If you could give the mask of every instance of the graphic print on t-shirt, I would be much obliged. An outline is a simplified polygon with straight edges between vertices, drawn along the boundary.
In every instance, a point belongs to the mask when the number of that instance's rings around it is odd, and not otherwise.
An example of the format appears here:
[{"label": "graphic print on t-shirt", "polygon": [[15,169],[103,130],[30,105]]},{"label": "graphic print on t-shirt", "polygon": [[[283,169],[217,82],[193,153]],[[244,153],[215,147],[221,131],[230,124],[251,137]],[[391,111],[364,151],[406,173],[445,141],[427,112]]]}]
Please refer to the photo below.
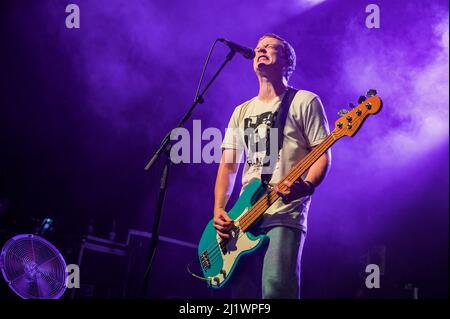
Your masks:
[{"label": "graphic print on t-shirt", "polygon": [[270,129],[273,125],[275,114],[269,111],[270,112],[265,112],[255,116],[250,116],[244,119],[244,130],[247,134],[244,134],[244,140],[248,151],[247,158],[247,164],[253,168],[258,168],[271,165],[269,159],[271,147],[270,146]]}]

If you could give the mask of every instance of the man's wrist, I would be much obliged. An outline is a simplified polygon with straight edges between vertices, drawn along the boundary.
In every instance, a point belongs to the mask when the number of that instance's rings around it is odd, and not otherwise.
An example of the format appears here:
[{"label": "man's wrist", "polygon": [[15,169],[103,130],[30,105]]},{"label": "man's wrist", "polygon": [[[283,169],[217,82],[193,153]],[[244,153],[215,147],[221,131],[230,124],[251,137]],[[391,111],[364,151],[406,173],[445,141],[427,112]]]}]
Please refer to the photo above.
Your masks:
[{"label": "man's wrist", "polygon": [[315,190],[315,185],[311,182],[306,180],[304,181],[309,187],[309,195],[313,195]]}]

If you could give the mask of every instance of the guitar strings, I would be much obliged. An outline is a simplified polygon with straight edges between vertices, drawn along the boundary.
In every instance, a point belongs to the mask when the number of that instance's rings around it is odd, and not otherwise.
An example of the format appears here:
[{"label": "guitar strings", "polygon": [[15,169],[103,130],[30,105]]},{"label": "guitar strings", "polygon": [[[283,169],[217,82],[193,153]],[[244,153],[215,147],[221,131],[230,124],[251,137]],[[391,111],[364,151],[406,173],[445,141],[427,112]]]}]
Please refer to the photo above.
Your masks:
[{"label": "guitar strings", "polygon": [[[293,168],[293,169],[282,181],[278,183],[280,190],[283,188],[287,188],[287,186],[282,183],[286,180],[293,175],[301,175],[302,170],[306,169],[318,159],[314,159],[316,153],[323,153],[320,156],[337,140],[333,132],[327,136],[326,140],[306,156],[311,155],[306,160],[304,164]],[[251,224],[254,218],[264,212],[268,208],[264,207],[266,206],[265,199],[261,198],[247,213],[242,216],[244,226],[245,227],[249,226],[249,223]],[[219,243],[215,242],[205,251],[211,251],[211,255],[209,257],[210,261],[216,261],[221,254],[221,248],[218,247],[225,243],[222,239]],[[281,196],[274,191],[272,189],[268,195],[272,204]],[[246,233],[242,231],[238,236],[238,240]],[[249,222],[245,220],[249,218]],[[328,138],[333,137],[333,140]],[[242,223],[241,226],[242,229]]]},{"label": "guitar strings", "polygon": [[[281,181],[277,184],[280,188],[280,184],[283,186],[284,181],[288,180],[292,177],[294,177],[293,181],[294,180],[298,180],[305,171],[318,159],[313,160],[316,154],[314,154],[319,152],[320,156],[340,138],[345,135],[339,135],[332,131],[321,144],[310,153],[306,155],[304,165],[299,165],[304,161],[302,161],[292,169],[292,171]],[[254,216],[256,215],[257,219],[260,212],[253,214],[253,210],[258,210],[257,206],[262,206],[265,210],[268,208],[264,208],[265,201],[262,199],[249,210],[247,214],[243,216],[244,219],[253,215],[249,221],[246,226],[251,225],[254,221]],[[353,122],[353,124],[358,124],[366,119],[366,116],[357,116]],[[270,198],[272,204],[273,202],[272,193],[271,191]],[[275,201],[279,195],[275,193]],[[365,114],[367,111],[365,108]],[[313,163],[311,164],[311,160]],[[329,138],[332,137],[333,139]],[[367,103],[367,101],[364,102]],[[325,148],[325,150],[322,149]]]},{"label": "guitar strings", "polygon": [[[307,158],[304,165],[299,165],[298,167],[294,167],[290,173],[276,185],[281,189],[281,187],[288,187],[283,184],[286,180],[292,182],[291,179],[295,181],[299,179],[306,169],[316,161],[314,158],[319,153],[319,158],[336,140],[332,133],[325,138],[328,139],[333,136],[334,140],[325,140],[323,144],[320,145],[310,153],[306,156],[313,154]],[[253,214],[253,208],[258,209],[260,209],[256,207],[260,206],[265,209],[267,198],[261,198],[261,203],[259,202],[252,207],[252,208],[243,218],[244,228],[249,226],[254,222],[253,218],[259,214]],[[269,196],[269,200],[270,204],[277,200],[279,196],[275,191],[271,191]],[[275,199],[272,198],[272,195],[275,195]],[[325,148],[325,150],[319,149],[320,148]]]},{"label": "guitar strings", "polygon": [[[308,167],[313,164],[317,160],[313,158],[317,155],[314,153],[323,153],[319,155],[321,156],[336,140],[333,134],[333,138],[326,142],[326,140],[311,152],[307,156],[310,154],[313,155],[306,159],[305,164],[297,167],[294,167],[290,174],[289,174],[278,184],[280,189],[287,188],[287,186],[282,183],[292,175],[299,175],[304,174],[300,172],[304,169],[304,166]],[[242,216],[243,221],[240,228],[242,229],[243,227],[247,228],[253,222],[255,218],[266,210],[265,203],[266,199],[261,198],[247,213]],[[205,251],[211,251],[210,260],[215,261],[221,255],[219,245],[221,246],[225,243],[222,239],[219,243],[215,242]],[[274,191],[272,189],[268,195],[272,204],[281,196]],[[242,232],[238,235],[238,239],[246,233]],[[332,136],[333,132],[327,136],[327,139]],[[322,148],[326,148],[323,151]]]}]

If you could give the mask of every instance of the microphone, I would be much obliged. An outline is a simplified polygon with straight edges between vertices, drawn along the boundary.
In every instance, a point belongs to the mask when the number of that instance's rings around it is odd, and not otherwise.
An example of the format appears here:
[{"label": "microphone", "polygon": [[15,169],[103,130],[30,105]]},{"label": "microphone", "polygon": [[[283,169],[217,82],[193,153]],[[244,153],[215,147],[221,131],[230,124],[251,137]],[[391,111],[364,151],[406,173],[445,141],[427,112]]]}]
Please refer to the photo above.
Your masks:
[{"label": "microphone", "polygon": [[240,45],[225,39],[221,38],[220,38],[217,40],[227,45],[231,50],[240,54],[245,58],[248,59],[252,59],[255,57],[255,53],[253,49],[246,47]]}]

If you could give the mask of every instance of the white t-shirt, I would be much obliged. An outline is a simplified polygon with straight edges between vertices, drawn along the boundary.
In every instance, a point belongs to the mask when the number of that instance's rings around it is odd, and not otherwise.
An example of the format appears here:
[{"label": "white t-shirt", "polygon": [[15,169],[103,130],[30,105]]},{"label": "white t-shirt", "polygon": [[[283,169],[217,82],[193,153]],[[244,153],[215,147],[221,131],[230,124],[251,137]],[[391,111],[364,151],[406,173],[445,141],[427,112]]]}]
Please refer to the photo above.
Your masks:
[{"label": "white t-shirt", "polygon": [[[267,103],[256,97],[236,107],[230,119],[222,145],[222,148],[236,149],[240,155],[245,151],[245,164],[242,179],[242,192],[249,183],[255,179],[260,179],[263,168],[268,166],[267,156],[272,140],[269,135],[275,136],[268,130],[272,125],[276,113],[281,104],[284,94]],[[303,157],[310,152],[311,148],[321,143],[329,133],[329,127],[322,103],[317,95],[305,90],[298,90],[290,106],[283,133],[283,146],[278,154],[275,168],[269,169],[274,172],[269,184],[274,185],[280,182]],[[286,226],[298,228],[306,232],[307,224],[307,215],[311,199],[309,195],[285,204],[279,199],[266,211],[262,219],[261,227]],[[274,150],[278,151],[277,145]]]}]

